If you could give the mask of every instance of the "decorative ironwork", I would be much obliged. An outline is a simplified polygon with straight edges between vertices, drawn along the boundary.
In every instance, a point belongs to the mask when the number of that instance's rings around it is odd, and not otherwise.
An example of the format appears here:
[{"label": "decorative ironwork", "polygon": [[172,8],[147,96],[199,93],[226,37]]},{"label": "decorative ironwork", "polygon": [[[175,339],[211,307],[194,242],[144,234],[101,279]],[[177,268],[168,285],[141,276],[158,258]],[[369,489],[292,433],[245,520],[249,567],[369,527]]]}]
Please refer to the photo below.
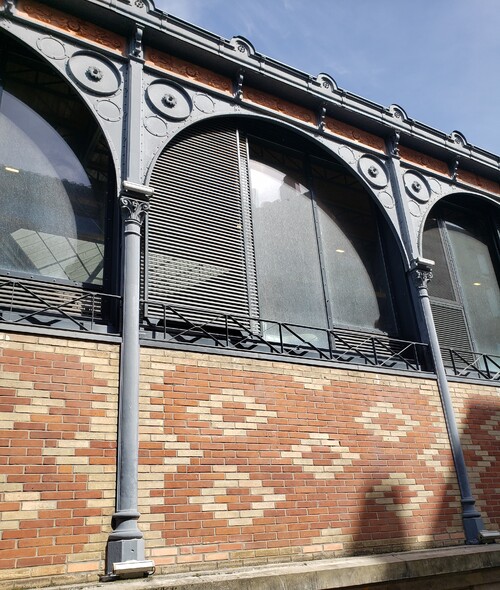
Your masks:
[{"label": "decorative ironwork", "polygon": [[176,97],[171,94],[165,94],[161,99],[163,104],[169,108],[173,108],[177,105],[177,101]]},{"label": "decorative ironwork", "polygon": [[[130,43],[130,55],[136,58],[143,59],[143,37],[144,27],[137,25],[133,36]],[[138,6],[136,2],[136,5],[141,8],[143,6]]]},{"label": "decorative ironwork", "polygon": [[325,102],[324,101],[321,105],[319,112],[318,121],[318,130],[322,132],[325,130],[325,122],[327,111]]},{"label": "decorative ironwork", "polygon": [[283,355],[288,357],[305,358],[343,363],[353,363],[367,366],[393,368],[415,371],[424,371],[427,364],[427,345],[417,342],[399,340],[382,335],[373,334],[338,328],[328,329],[279,322],[248,316],[236,316],[217,312],[185,307],[175,307],[157,302],[142,301],[143,324],[141,337],[170,343],[235,350],[250,353]]},{"label": "decorative ironwork", "polygon": [[130,221],[142,224],[143,221],[146,214],[149,210],[150,206],[148,202],[144,200],[134,199],[127,196],[120,196],[120,204],[123,216],[126,221]]},{"label": "decorative ironwork", "polygon": [[445,366],[455,376],[490,380],[491,381],[500,381],[500,356],[476,352],[467,350],[443,349],[443,358]]},{"label": "decorative ironwork", "polygon": [[119,334],[118,322],[121,297],[94,291],[86,291],[80,288],[58,285],[52,285],[40,282],[31,282],[8,278],[0,278],[0,322],[16,325],[26,325],[47,328],[55,328],[75,330],[86,332],[95,332],[113,334]]},{"label": "decorative ironwork", "polygon": [[451,175],[452,181],[456,181],[458,177],[458,173],[460,162],[460,158],[456,157],[451,167]]},{"label": "decorative ironwork", "polygon": [[391,137],[389,141],[389,147],[390,155],[395,158],[397,159],[401,158],[399,148],[400,138],[401,134],[400,131],[394,130]]},{"label": "decorative ironwork", "polygon": [[428,284],[430,280],[432,280],[433,276],[433,272],[431,268],[414,268],[412,271],[412,276],[416,286],[418,290],[423,290],[427,291]]},{"label": "decorative ironwork", "polygon": [[103,74],[102,70],[95,66],[89,66],[86,71],[86,73],[87,77],[93,81],[98,82],[103,79]]},{"label": "decorative ironwork", "polygon": [[[244,74],[244,70],[240,69],[238,73],[237,81],[236,82],[236,86],[234,94],[234,98],[240,102],[243,98],[243,92]],[[239,46],[240,51],[241,50],[241,46]]]}]

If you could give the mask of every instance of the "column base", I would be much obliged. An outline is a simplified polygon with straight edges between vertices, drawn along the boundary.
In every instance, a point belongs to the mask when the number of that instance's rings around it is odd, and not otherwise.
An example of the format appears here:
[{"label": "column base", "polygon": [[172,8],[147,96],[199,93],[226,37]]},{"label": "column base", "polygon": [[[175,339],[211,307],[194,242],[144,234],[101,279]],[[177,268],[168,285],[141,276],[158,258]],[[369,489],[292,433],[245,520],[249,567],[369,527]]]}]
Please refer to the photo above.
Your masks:
[{"label": "column base", "polygon": [[103,579],[110,580],[118,578],[122,578],[139,577],[151,574],[154,570],[154,562],[145,559],[145,551],[143,535],[137,526],[137,521],[140,515],[136,510],[123,510],[115,513],[112,518],[113,532],[109,535],[106,550],[106,574]]},{"label": "column base", "polygon": [[144,539],[135,539],[125,540],[121,539],[119,540],[112,540],[108,541],[106,556],[107,565],[106,570],[108,574],[114,573],[112,567],[114,563],[121,563],[129,561],[144,561]]},{"label": "column base", "polygon": [[462,507],[462,519],[465,536],[465,540],[466,544],[474,545],[480,543],[480,531],[484,530],[484,524],[479,511],[475,508],[475,499],[470,495],[468,496],[462,497],[461,501]]},{"label": "column base", "polygon": [[466,544],[473,545],[482,543],[480,532],[484,531],[484,524],[482,518],[479,516],[475,517],[463,517],[463,526],[465,534],[465,539]]}]

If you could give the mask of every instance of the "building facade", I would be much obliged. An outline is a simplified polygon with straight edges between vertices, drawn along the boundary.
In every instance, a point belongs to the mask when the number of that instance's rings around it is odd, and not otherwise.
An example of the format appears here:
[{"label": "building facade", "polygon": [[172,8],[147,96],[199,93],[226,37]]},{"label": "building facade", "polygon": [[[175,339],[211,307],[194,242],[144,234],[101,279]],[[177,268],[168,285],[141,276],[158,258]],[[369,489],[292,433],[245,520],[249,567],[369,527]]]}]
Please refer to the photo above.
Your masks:
[{"label": "building facade", "polygon": [[152,0],[0,0],[0,180],[2,240],[0,259],[1,375],[0,588],[20,588],[149,574],[234,568],[484,543],[495,539],[500,522],[499,428],[500,420],[500,158],[471,145],[460,132],[443,133],[411,120],[400,106],[381,107],[339,88],[329,74],[307,75],[263,56],[242,36],[227,41],[156,9]]}]

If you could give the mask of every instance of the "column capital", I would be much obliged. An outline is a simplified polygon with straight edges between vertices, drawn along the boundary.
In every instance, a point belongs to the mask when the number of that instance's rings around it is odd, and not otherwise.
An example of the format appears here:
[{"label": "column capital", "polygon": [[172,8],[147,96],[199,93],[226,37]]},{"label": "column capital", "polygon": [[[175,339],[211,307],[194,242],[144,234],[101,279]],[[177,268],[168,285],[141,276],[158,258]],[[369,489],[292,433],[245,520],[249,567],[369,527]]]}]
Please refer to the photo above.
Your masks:
[{"label": "column capital", "polygon": [[427,290],[427,286],[429,281],[433,278],[433,271],[434,261],[427,259],[421,258],[417,258],[413,260],[412,259],[409,271],[410,272],[416,286],[419,290],[423,289]]},{"label": "column capital", "polygon": [[141,185],[127,181],[122,182],[122,188],[119,199],[123,217],[125,221],[135,222],[137,224],[142,225],[145,215],[149,210],[149,203],[150,199],[154,193],[154,189],[145,185]]}]

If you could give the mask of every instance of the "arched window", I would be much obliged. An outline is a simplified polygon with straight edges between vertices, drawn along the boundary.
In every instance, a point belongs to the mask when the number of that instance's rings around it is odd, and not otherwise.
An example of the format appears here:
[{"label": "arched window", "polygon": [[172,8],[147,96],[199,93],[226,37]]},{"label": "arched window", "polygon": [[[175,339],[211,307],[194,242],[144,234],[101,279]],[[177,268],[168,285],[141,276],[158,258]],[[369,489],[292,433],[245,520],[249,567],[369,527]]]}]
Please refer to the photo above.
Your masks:
[{"label": "arched window", "polygon": [[472,350],[488,354],[500,354],[500,299],[499,276],[500,267],[499,242],[500,217],[497,207],[490,206],[476,198],[464,196],[445,199],[433,207],[426,222],[423,239],[423,255],[435,261],[434,278],[428,285],[438,334],[442,347],[465,351]]},{"label": "arched window", "polygon": [[11,40],[2,38],[0,53],[0,181],[2,247],[0,251],[0,274],[69,284],[88,285],[100,288],[105,280],[105,244],[109,165],[110,161],[109,150],[97,125],[82,101],[65,81],[39,59]]},{"label": "arched window", "polygon": [[[193,126],[180,133],[158,158],[149,183],[156,189],[148,219],[146,298],[176,308],[201,310],[257,319],[262,334],[267,340],[274,338],[294,342],[294,335],[320,347],[327,346],[325,331],[334,327],[383,335],[408,335],[413,328],[411,311],[402,308],[408,301],[398,249],[372,199],[353,175],[316,145],[283,128],[252,120],[223,119]],[[285,338],[279,324],[294,325]],[[151,306],[147,312],[154,318],[156,306]],[[166,313],[157,306],[156,314]]]}]

